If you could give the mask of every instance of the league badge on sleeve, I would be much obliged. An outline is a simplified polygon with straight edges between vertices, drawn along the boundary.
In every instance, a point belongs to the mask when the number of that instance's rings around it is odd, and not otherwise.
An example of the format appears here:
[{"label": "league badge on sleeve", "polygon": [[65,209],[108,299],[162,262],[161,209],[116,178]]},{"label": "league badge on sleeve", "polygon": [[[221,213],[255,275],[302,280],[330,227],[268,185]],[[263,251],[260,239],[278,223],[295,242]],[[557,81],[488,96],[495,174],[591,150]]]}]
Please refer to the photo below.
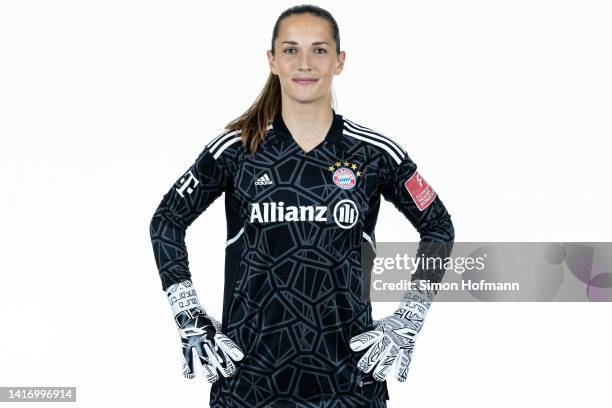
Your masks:
[{"label": "league badge on sleeve", "polygon": [[404,185],[411,196],[413,200],[416,204],[419,210],[422,211],[430,205],[436,197],[436,193],[426,181],[422,177],[416,170],[413,175],[404,182]]}]

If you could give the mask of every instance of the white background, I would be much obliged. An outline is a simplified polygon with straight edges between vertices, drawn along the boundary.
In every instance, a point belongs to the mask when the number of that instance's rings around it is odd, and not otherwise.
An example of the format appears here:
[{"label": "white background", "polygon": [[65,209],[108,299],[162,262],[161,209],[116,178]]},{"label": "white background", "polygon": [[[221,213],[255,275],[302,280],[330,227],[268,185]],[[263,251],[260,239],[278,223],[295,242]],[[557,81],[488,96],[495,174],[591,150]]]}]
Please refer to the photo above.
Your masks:
[{"label": "white background", "polygon": [[[269,72],[266,55],[275,18],[293,2],[116,1],[19,1],[0,2],[0,270],[3,276],[0,303],[0,386],[78,386],[78,406],[208,406],[209,387],[201,377],[191,382],[181,376],[179,339],[156,269],[148,230],[150,219],[162,196],[225,124],[245,110],[259,93]],[[333,82],[338,112],[401,142],[452,213],[457,241],[612,241],[609,140],[612,135],[612,7],[608,1],[414,1],[413,2],[329,1],[315,3],[329,10],[340,24],[342,49],[347,52],[345,71]],[[439,304],[434,304],[419,340],[406,384],[389,381],[391,408],[410,406],[509,407],[538,405],[609,407],[609,369],[612,365],[611,304]],[[201,300],[210,314],[221,317],[225,231],[223,199],[219,199],[192,226],[187,237],[192,275]],[[383,203],[376,234],[379,241],[418,240],[417,232],[390,203]],[[374,304],[375,319],[393,311],[395,303]]]}]

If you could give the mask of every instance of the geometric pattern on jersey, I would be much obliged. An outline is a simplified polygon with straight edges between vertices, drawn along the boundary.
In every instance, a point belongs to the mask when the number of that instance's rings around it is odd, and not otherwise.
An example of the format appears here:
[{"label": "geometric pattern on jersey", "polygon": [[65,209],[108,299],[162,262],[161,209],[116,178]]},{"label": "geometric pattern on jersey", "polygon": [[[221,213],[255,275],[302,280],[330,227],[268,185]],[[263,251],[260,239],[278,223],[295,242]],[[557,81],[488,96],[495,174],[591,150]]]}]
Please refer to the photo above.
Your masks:
[{"label": "geometric pattern on jersey", "polygon": [[[365,242],[375,248],[375,228],[381,197],[393,203],[419,232],[422,242],[419,251],[425,250],[427,241],[453,241],[454,232],[450,217],[438,195],[424,210],[419,210],[403,183],[417,168],[404,149],[391,139],[334,112],[332,124],[323,141],[307,153],[297,144],[286,127],[280,112],[275,116],[256,154],[249,154],[236,132],[223,132],[210,142],[189,170],[198,183],[183,175],[164,197],[151,222],[151,236],[163,287],[190,277],[184,240],[186,227],[224,191],[226,202],[227,237],[222,329],[245,353],[233,377],[221,378],[212,385],[210,403],[212,407],[384,407],[389,396],[386,384],[359,370],[357,364],[363,353],[354,352],[349,348],[350,338],[373,328],[371,305],[364,295],[369,272],[361,270],[361,244]],[[441,280],[443,271],[421,270],[417,274],[433,281]],[[333,172],[344,166],[342,183],[351,182],[346,189],[334,183]]]}]

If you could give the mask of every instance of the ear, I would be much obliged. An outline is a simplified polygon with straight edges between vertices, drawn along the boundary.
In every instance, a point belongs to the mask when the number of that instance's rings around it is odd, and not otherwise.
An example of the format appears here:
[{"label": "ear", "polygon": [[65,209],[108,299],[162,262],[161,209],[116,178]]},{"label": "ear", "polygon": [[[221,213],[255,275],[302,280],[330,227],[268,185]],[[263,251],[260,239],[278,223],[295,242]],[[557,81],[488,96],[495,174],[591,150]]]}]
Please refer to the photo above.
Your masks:
[{"label": "ear", "polygon": [[273,74],[278,75],[278,71],[276,67],[275,57],[274,56],[270,50],[267,50],[267,55],[270,69]]},{"label": "ear", "polygon": [[338,59],[336,67],[335,72],[336,75],[341,73],[343,69],[345,61],[346,55],[345,51],[340,51],[337,58]]}]

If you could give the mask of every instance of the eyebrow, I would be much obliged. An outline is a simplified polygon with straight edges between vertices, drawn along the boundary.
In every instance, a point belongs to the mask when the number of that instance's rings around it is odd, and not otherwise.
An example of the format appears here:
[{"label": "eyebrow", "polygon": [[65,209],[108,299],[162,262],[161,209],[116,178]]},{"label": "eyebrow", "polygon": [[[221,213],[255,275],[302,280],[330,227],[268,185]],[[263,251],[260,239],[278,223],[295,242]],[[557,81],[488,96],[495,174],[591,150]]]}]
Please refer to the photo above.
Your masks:
[{"label": "eyebrow", "polygon": [[[282,44],[286,44],[285,43],[293,45],[298,45],[298,42],[296,41],[283,41]],[[329,43],[322,41],[315,41],[317,42],[313,42],[312,45],[320,45],[324,44],[329,45]]]}]

